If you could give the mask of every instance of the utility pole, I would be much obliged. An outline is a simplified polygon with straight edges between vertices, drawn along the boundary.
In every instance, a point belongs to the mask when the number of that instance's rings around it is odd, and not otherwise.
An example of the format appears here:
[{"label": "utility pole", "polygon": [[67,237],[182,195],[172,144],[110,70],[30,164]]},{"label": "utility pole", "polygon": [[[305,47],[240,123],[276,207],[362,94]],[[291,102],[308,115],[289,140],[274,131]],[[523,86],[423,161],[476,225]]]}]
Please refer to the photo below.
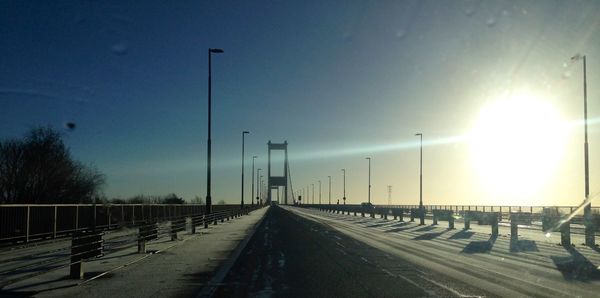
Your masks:
[{"label": "utility pole", "polygon": [[388,206],[393,205],[391,204],[391,200],[392,186],[391,185],[388,185]]}]

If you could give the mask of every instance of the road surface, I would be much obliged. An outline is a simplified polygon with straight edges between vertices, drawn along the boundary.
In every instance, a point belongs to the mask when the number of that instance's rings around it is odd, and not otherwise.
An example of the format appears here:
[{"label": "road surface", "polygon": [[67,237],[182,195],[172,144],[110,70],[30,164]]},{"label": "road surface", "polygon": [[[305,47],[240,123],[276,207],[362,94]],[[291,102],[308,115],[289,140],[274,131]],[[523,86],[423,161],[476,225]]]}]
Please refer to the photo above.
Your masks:
[{"label": "road surface", "polygon": [[444,276],[440,276],[431,270],[414,264],[407,259],[387,252],[366,244],[340,232],[325,224],[298,215],[289,208],[276,207],[271,209],[216,293],[217,297],[268,297],[272,296],[311,297],[370,297],[477,296],[494,296],[490,292]]}]

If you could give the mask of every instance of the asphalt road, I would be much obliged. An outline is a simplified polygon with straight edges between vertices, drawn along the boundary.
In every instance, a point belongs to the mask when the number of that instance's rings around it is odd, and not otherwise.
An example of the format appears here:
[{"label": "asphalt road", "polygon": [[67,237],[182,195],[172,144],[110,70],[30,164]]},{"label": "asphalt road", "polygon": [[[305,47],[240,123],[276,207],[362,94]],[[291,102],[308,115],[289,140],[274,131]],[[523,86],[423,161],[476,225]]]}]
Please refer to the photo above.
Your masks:
[{"label": "asphalt road", "polygon": [[432,296],[437,297],[462,296],[494,296],[458,282],[445,279],[415,265],[404,259],[389,254],[346,236],[325,225],[301,217],[278,206],[270,209],[261,225],[224,280],[223,284],[216,290],[215,297],[268,297],[272,296],[303,297],[414,297]]}]

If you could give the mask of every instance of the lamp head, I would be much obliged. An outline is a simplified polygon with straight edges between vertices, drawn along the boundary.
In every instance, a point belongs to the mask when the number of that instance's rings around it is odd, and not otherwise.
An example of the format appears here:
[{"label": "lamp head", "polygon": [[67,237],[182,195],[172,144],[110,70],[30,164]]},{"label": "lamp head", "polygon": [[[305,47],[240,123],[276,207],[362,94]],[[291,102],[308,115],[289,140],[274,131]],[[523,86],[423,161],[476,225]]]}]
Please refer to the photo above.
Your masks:
[{"label": "lamp head", "polygon": [[225,52],[221,49],[217,48],[209,48],[209,52],[212,53],[223,53]]},{"label": "lamp head", "polygon": [[584,58],[586,56],[584,56],[580,54],[576,54],[575,56],[571,57],[571,60],[574,61],[579,60]]}]

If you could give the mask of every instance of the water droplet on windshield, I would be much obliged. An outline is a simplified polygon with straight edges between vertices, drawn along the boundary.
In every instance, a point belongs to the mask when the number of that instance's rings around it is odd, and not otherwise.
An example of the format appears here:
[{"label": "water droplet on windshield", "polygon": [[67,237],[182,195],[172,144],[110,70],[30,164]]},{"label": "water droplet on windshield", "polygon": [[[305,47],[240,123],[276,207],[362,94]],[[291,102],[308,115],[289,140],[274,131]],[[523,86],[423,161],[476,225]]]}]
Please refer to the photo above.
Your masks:
[{"label": "water droplet on windshield", "polygon": [[404,30],[398,30],[396,33],[396,38],[399,39],[405,38],[404,37],[406,34]]},{"label": "water droplet on windshield", "polygon": [[567,79],[571,77],[571,75],[572,75],[570,71],[565,71],[563,74],[563,79]]},{"label": "water droplet on windshield", "polygon": [[464,10],[464,11],[466,15],[470,17],[471,16],[475,13],[475,9],[472,7],[470,7]]},{"label": "water droplet on windshield", "polygon": [[551,233],[549,232],[548,232],[544,235],[548,238],[552,237],[551,236]]},{"label": "water droplet on windshield", "polygon": [[76,128],[76,124],[73,122],[66,122],[64,125],[66,130],[72,131]]},{"label": "water droplet on windshield", "polygon": [[489,18],[487,21],[487,25],[488,27],[492,27],[495,26],[496,22],[496,19],[493,17]]},{"label": "water droplet on windshield", "polygon": [[128,45],[127,44],[123,42],[118,42],[120,43],[114,43],[116,44],[112,45],[111,50],[114,54],[119,55],[126,55],[129,49]]}]

